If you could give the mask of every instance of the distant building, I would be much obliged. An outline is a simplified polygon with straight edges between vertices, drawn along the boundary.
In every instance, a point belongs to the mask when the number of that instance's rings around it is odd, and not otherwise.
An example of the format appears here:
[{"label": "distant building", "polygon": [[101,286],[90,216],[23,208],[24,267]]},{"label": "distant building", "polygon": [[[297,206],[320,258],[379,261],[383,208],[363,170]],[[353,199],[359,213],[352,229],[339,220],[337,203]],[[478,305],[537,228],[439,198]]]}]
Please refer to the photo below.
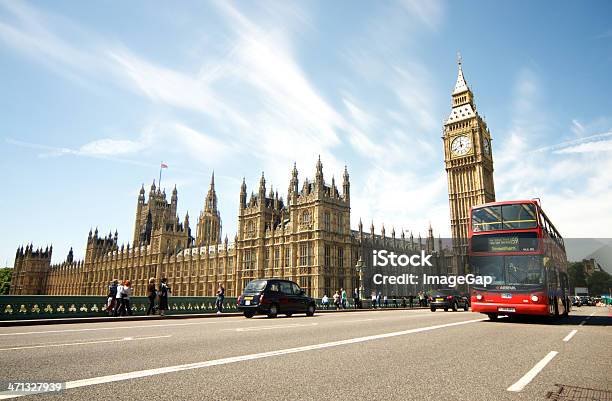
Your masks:
[{"label": "distant building", "polygon": [[[369,233],[364,233],[361,222],[357,230],[350,230],[350,186],[349,173],[345,167],[340,191],[333,178],[329,184],[324,179],[321,159],[316,162],[315,180],[304,179],[300,187],[297,168],[293,166],[286,203],[271,187],[268,192],[263,173],[256,191],[248,195],[244,179],[240,189],[238,231],[231,242],[227,238],[221,239],[221,223],[213,174],[196,229],[196,236],[192,237],[188,213],[182,222],[177,215],[178,194],[175,186],[169,202],[164,191],[152,184],[147,199],[142,186],[137,201],[133,242],[119,245],[117,232],[102,237],[97,230],[89,232],[84,261],[74,261],[72,249],[63,263],[51,265],[52,248],[34,250],[32,244],[17,250],[15,262],[15,276],[9,294],[105,295],[110,281],[114,279],[131,279],[136,295],[145,295],[147,279],[167,277],[175,296],[213,296],[219,282],[223,283],[229,296],[237,296],[250,280],[266,277],[280,277],[294,280],[311,295],[317,298],[343,287],[350,293],[359,286],[355,265],[360,256],[364,257],[366,269],[370,267],[368,254],[373,249],[389,249],[404,253],[415,253],[423,249],[434,254],[435,241],[431,227],[426,239],[406,238],[404,232],[397,239],[394,228],[389,238],[383,225],[380,235],[376,235],[372,224]],[[449,256],[437,249],[434,260],[436,273],[448,271]],[[408,295],[412,288],[387,289],[397,295]]]},{"label": "distant building", "polygon": [[582,264],[583,262],[584,270],[585,274],[588,276],[592,275],[593,273],[598,271],[602,271],[602,268],[600,264],[596,262],[597,261],[593,258],[589,258],[591,259],[583,259]]}]

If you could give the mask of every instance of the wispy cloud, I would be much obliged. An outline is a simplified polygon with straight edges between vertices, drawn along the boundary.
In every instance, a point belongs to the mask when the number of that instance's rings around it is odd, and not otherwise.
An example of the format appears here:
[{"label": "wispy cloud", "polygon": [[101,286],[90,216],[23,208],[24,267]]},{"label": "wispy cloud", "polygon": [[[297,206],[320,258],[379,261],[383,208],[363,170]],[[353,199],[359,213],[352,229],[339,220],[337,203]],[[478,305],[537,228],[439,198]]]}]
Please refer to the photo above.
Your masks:
[{"label": "wispy cloud", "polygon": [[74,156],[97,159],[110,160],[140,166],[157,168],[158,164],[144,162],[143,154],[150,154],[157,158],[179,152],[179,156],[175,159],[182,159],[186,153],[196,168],[183,168],[172,166],[179,171],[194,171],[199,174],[208,174],[209,169],[200,171],[197,166],[202,165],[212,168],[219,163],[223,157],[231,157],[231,151],[226,144],[180,122],[165,122],[147,126],[137,138],[132,140],[128,139],[104,138],[93,140],[75,148],[49,145],[18,140],[11,138],[6,138],[6,142],[12,145],[36,150],[40,158]]},{"label": "wispy cloud", "polygon": [[555,153],[561,154],[582,153],[608,152],[612,151],[612,140],[604,140],[602,141],[594,141],[582,143],[577,145],[556,150],[555,149]]},{"label": "wispy cloud", "polygon": [[[144,162],[140,160],[123,158],[117,157],[118,153],[114,152],[93,152],[85,150],[62,147],[52,146],[13,139],[14,138],[6,138],[6,142],[12,145],[39,151],[38,156],[42,158],[53,157],[57,157],[69,155],[116,161],[122,163],[147,167],[158,167],[158,165]],[[86,149],[89,146],[85,145]]]},{"label": "wispy cloud", "polygon": [[[16,51],[27,56],[61,76],[77,84],[93,90],[99,90],[98,82],[90,77],[104,77],[109,67],[105,58],[98,57],[98,49],[101,44],[101,40],[90,32],[82,29],[71,21],[60,16],[41,11],[25,2],[1,1],[0,6],[12,19],[0,20],[0,41]],[[81,47],[72,40],[66,40],[65,37],[76,38],[88,44],[87,49]],[[58,27],[58,29],[49,28],[51,26]]]},{"label": "wispy cloud", "polygon": [[[544,104],[545,94],[539,78],[532,70],[523,69],[516,77],[513,106],[509,113],[512,123],[506,133],[501,132],[496,134],[503,139],[500,145],[494,148],[495,168],[495,182],[498,199],[522,199],[536,197],[542,199],[543,206],[563,235],[578,237],[609,236],[607,227],[612,223],[612,207],[609,201],[612,197],[612,184],[606,177],[611,162],[607,152],[612,150],[612,131],[592,133],[592,129],[606,123],[606,119],[583,123],[575,119],[568,121],[565,135],[551,131],[555,125],[552,116],[541,110],[547,110]],[[534,148],[537,144],[550,141],[551,136],[576,138],[549,145]],[[585,221],[600,221],[599,225],[584,224]]]},{"label": "wispy cloud", "polygon": [[443,20],[444,12],[444,7],[442,2],[437,0],[428,1],[410,0],[401,0],[400,3],[408,12],[414,16],[430,29],[437,30]]},{"label": "wispy cloud", "polygon": [[[577,139],[563,142],[548,146],[541,147],[533,151],[533,153],[551,152],[559,154],[568,153],[576,153],[595,152],[608,151],[609,143],[610,141],[606,139],[612,137],[612,131],[591,135]],[[572,129],[574,126],[574,119],[572,123]]]}]

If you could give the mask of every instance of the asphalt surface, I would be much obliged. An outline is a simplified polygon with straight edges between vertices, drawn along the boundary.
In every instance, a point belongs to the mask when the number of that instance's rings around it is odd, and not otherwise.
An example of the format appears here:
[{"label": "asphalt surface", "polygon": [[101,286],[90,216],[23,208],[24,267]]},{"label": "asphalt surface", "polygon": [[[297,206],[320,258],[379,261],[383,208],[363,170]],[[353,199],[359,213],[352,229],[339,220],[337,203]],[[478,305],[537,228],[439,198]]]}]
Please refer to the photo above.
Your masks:
[{"label": "asphalt surface", "polygon": [[[612,391],[612,309],[584,307],[573,310],[568,319],[555,322],[532,320],[490,322],[471,312],[431,312],[424,310],[321,314],[312,317],[242,318],[135,321],[115,321],[100,323],[0,328],[0,382],[66,382],[73,387],[55,394],[49,393],[27,396],[33,399],[92,400],[332,400],[544,400],[548,392],[556,389],[555,383]],[[530,379],[524,377],[547,356],[550,360]]]}]

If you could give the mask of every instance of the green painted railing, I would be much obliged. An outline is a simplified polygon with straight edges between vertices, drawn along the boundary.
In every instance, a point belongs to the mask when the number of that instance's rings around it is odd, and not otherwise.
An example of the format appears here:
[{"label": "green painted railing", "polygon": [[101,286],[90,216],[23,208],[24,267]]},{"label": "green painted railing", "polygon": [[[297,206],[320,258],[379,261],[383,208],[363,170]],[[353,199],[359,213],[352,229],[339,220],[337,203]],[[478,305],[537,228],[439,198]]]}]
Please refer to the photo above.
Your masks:
[{"label": "green painted railing", "polygon": [[[22,296],[0,296],[0,320],[42,319],[53,318],[86,317],[93,317],[108,316],[106,309],[107,298],[102,296],[65,296],[26,295]],[[187,314],[210,313],[216,311],[215,305],[216,297],[192,297],[170,296],[168,300],[169,309],[165,314]],[[145,315],[148,305],[148,298],[140,296],[130,298],[133,316]],[[225,297],[223,308],[224,312],[237,312],[235,297]],[[317,310],[328,309],[336,309],[332,299],[326,309],[322,304],[320,299],[315,299]],[[362,307],[366,309],[372,308],[370,300],[362,300]],[[347,309],[354,309],[353,299],[350,299],[347,304]],[[393,302],[389,302],[388,306],[382,308],[394,308]],[[398,307],[402,307],[401,302],[398,302]]]},{"label": "green painted railing", "polygon": [[[31,296],[25,295],[23,296],[0,296],[0,320],[35,319],[78,317],[87,317],[108,316],[106,309],[107,298],[102,296]],[[168,309],[165,314],[187,314],[208,313],[216,311],[215,305],[216,297],[188,297],[172,296],[168,298]],[[148,305],[148,297],[130,297],[132,315],[145,315]],[[236,312],[236,298],[225,297],[223,310],[227,312]]]}]

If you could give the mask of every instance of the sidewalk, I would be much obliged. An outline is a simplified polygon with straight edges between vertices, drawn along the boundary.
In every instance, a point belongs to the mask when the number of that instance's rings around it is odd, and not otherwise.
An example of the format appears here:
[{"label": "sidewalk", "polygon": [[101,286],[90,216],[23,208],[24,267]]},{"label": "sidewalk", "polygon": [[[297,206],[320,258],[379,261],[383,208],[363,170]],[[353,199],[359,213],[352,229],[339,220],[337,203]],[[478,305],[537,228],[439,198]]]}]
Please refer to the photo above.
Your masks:
[{"label": "sidewalk", "polygon": [[[8,320],[0,321],[0,327],[11,327],[41,325],[91,323],[107,322],[114,321],[137,321],[162,320],[200,318],[209,318],[238,317],[242,316],[242,312],[226,312],[219,315],[212,313],[186,314],[180,314],[166,315],[163,317],[159,315],[114,317],[108,316],[90,317],[68,318],[39,319],[23,320]],[[429,309],[424,307],[405,308],[397,307],[399,308],[389,307],[390,308],[367,309],[343,309],[339,310],[331,309],[317,309],[315,313],[339,313],[358,312],[377,311],[381,312],[399,310],[406,310]]]}]

